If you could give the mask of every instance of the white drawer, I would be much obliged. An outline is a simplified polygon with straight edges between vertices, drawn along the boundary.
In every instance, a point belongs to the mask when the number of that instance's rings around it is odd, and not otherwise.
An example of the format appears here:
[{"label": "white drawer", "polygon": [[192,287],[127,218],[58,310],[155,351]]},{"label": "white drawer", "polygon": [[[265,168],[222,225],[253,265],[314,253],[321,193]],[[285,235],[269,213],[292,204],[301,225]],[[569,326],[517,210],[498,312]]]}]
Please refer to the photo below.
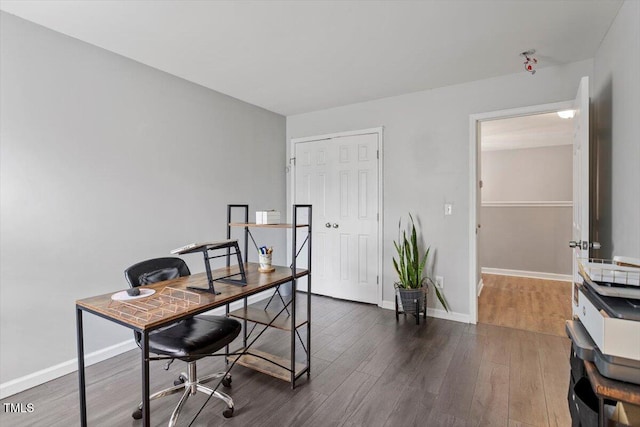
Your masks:
[{"label": "white drawer", "polygon": [[603,354],[636,360],[640,360],[640,322],[609,317],[604,311],[598,310],[584,294],[581,290],[578,297],[578,307],[574,307],[574,314],[578,316],[580,320],[597,346]]}]

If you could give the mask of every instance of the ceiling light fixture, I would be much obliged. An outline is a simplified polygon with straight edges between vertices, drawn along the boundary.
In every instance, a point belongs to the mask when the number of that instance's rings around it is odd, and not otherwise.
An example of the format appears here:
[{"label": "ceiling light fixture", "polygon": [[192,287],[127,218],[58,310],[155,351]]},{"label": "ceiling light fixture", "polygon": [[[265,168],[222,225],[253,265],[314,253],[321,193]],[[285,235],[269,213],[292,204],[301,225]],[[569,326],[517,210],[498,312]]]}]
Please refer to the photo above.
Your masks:
[{"label": "ceiling light fixture", "polygon": [[572,109],[568,110],[558,111],[557,114],[560,118],[565,119],[572,119],[575,115],[575,110],[570,110]]},{"label": "ceiling light fixture", "polygon": [[532,74],[532,75],[536,73],[535,67],[536,67],[538,61],[537,60],[533,55],[537,51],[534,49],[530,49],[519,54],[525,58],[524,67],[526,71]]}]

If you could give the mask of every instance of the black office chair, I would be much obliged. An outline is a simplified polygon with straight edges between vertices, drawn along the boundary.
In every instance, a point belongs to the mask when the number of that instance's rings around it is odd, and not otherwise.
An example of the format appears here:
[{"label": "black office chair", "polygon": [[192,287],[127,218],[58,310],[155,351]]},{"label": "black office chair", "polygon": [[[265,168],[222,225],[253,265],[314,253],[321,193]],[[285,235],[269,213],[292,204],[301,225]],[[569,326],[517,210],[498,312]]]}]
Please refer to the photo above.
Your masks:
[{"label": "black office chair", "polygon": [[[234,340],[241,332],[241,324],[236,320],[220,316],[209,316],[199,315],[149,333],[149,352],[178,359],[188,363],[188,372],[181,374],[178,380],[174,381],[174,386],[152,394],[150,400],[155,399],[183,391],[183,395],[170,418],[169,427],[174,426],[181,410],[189,396],[199,391],[222,400],[227,406],[223,413],[224,418],[232,417],[234,409],[233,399],[226,394],[202,385],[212,380],[223,377],[222,384],[226,387],[230,387],[231,377],[222,372],[198,378],[196,371],[196,361],[221,349]],[[136,264],[125,270],[125,276],[131,288],[143,285],[190,275],[189,268],[181,258],[166,257],[147,260]],[[142,401],[131,416],[139,420],[142,416]],[[136,332],[136,341],[140,347],[141,334]]]}]

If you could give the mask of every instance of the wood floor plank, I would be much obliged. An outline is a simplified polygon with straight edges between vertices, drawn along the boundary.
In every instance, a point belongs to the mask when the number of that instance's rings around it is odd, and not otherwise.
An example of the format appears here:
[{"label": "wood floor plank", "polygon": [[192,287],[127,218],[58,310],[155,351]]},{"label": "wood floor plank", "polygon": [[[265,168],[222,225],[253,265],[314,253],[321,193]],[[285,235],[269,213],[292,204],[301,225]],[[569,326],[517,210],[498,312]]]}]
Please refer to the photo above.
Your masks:
[{"label": "wood floor plank", "polygon": [[510,420],[525,422],[539,426],[548,426],[548,421],[544,385],[538,357],[538,335],[531,332],[513,329],[511,333],[511,350],[509,396],[509,416]]},{"label": "wood floor plank", "polygon": [[450,363],[442,384],[434,409],[438,413],[454,415],[462,419],[468,419],[470,414],[474,391],[479,372],[486,341],[486,336],[465,334],[461,336]]},{"label": "wood floor plank", "polygon": [[507,365],[499,364],[483,359],[479,372],[473,397],[470,416],[470,420],[477,426],[495,426],[508,427],[509,405],[509,368]]},{"label": "wood floor plank", "polygon": [[301,387],[294,391],[293,395],[290,399],[264,419],[263,425],[268,426],[292,426],[292,427],[304,425],[314,412],[318,409],[328,396],[323,394],[317,393],[308,388]]},{"label": "wood floor plank", "polygon": [[446,414],[442,413],[433,411],[425,425],[429,426],[448,427],[470,427],[473,425],[472,422],[466,420],[455,416],[456,415]]},{"label": "wood floor plank", "polygon": [[429,418],[434,403],[437,395],[429,393],[425,393],[419,388],[407,384],[400,394],[395,406],[391,412],[385,423],[385,427],[395,427],[399,426],[414,427],[421,427],[425,425],[425,421]]},{"label": "wood floor plank", "polygon": [[400,377],[390,376],[383,376],[378,378],[368,391],[366,395],[352,413],[347,417],[347,421],[359,426],[383,427],[395,407],[401,394],[405,387],[406,383],[406,379]]},{"label": "wood floor plank", "polygon": [[504,327],[490,327],[485,330],[486,342],[485,351],[483,355],[483,361],[508,366],[510,363],[509,340],[509,329]]},{"label": "wood floor plank", "polygon": [[484,274],[482,276],[484,286],[478,301],[478,322],[556,335],[564,337],[564,320],[571,318],[571,283],[567,282],[519,277]]},{"label": "wood floor plank", "polygon": [[334,393],[329,396],[304,425],[311,427],[318,426],[337,425],[347,420],[354,412],[362,402],[373,385],[376,382],[377,378],[355,371],[338,387]]},{"label": "wood floor plank", "polygon": [[438,395],[440,392],[451,362],[456,352],[457,345],[463,335],[442,334],[438,333],[433,335],[431,340],[428,341],[428,345],[425,351],[425,355],[422,368],[415,375],[410,385],[422,391],[426,400],[430,394]]},{"label": "wood floor plank", "polygon": [[540,345],[538,349],[538,354],[543,380],[549,425],[553,427],[563,427],[571,424],[571,420],[567,405],[566,400],[554,398],[568,390],[570,372],[569,357],[566,352],[565,338],[548,336],[539,336]]}]

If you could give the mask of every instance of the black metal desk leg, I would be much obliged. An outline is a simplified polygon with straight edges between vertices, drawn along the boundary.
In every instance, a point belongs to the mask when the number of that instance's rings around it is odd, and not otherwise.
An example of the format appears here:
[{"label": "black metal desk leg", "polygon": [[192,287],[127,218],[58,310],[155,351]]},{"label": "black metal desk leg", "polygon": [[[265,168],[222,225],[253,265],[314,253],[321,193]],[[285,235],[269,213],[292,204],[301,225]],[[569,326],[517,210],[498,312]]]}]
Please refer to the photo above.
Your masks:
[{"label": "black metal desk leg", "polygon": [[[291,385],[291,389],[295,389],[296,371],[295,366],[296,366],[295,362],[296,330],[296,300],[297,280],[294,275],[292,282],[292,298],[291,321]],[[296,233],[295,229],[293,232]]]},{"label": "black metal desk leg", "polygon": [[142,410],[143,416],[143,425],[146,427],[150,427],[150,403],[149,396],[150,398],[149,375],[149,339],[148,332],[145,331],[141,333],[142,361],[142,398],[143,406]]},{"label": "black metal desk leg", "polygon": [[604,398],[600,397],[598,397],[599,407],[599,412],[598,416],[599,420],[598,425],[600,427],[604,427],[606,426],[605,421],[605,413],[604,409],[605,407],[604,402]]},{"label": "black metal desk leg", "polygon": [[85,378],[84,352],[83,335],[83,317],[82,310],[76,307],[77,344],[78,372],[80,408],[80,423],[82,427],[86,427],[87,425],[86,389]]}]

